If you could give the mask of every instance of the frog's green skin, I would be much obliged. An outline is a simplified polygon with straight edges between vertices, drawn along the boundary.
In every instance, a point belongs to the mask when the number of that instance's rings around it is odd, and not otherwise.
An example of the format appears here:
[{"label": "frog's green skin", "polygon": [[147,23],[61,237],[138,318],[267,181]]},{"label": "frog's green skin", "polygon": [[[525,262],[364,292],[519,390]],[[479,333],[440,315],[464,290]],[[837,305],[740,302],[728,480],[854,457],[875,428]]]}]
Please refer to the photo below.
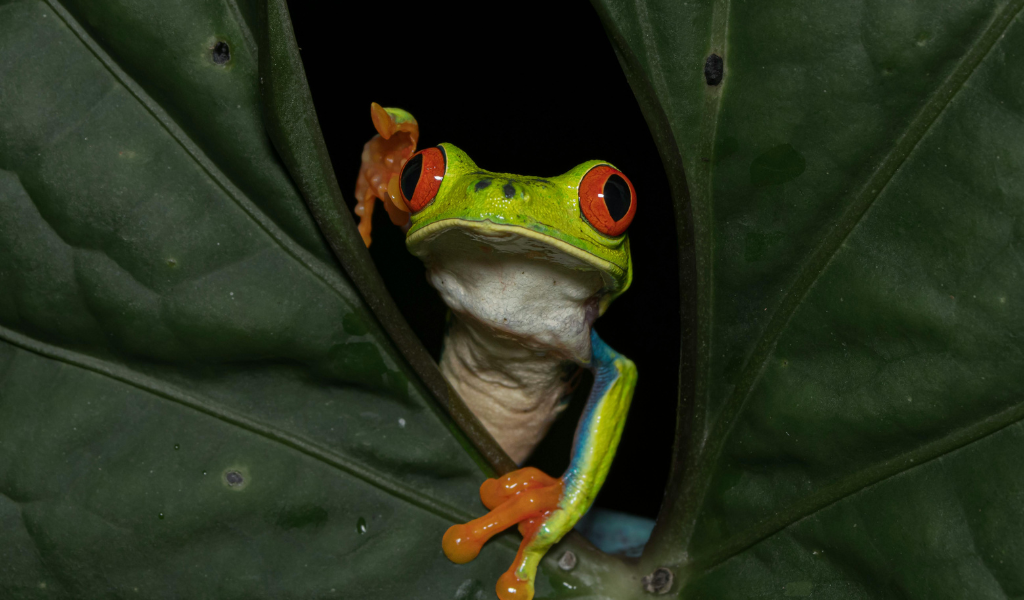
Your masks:
[{"label": "frog's green skin", "polygon": [[428,266],[428,277],[452,311],[440,367],[451,384],[511,457],[521,464],[537,444],[564,405],[570,384],[568,375],[579,366],[594,370],[595,382],[578,429],[571,465],[562,478],[564,489],[560,504],[525,548],[515,574],[532,583],[537,563],[550,545],[558,541],[589,508],[607,474],[619,440],[637,377],[633,363],[604,344],[592,329],[593,321],[631,284],[632,272],[628,236],[609,237],[595,230],[581,214],[578,187],[583,176],[602,161],[588,161],[559,176],[542,178],[490,172],[479,168],[465,153],[449,143],[440,145],[446,156],[446,172],[434,200],[411,217],[406,246]]},{"label": "frog's green skin", "polygon": [[518,235],[541,241],[566,254],[578,258],[606,277],[609,286],[603,302],[602,313],[612,299],[628,289],[632,278],[628,235],[612,238],[597,232],[584,219],[579,209],[578,188],[581,178],[594,166],[611,163],[597,160],[584,162],[561,176],[543,178],[491,172],[480,169],[466,153],[451,144],[442,143],[446,158],[446,174],[434,201],[411,218],[411,226],[407,233],[407,246],[416,255],[422,248],[422,242],[437,232],[454,226],[476,231],[513,231]]}]

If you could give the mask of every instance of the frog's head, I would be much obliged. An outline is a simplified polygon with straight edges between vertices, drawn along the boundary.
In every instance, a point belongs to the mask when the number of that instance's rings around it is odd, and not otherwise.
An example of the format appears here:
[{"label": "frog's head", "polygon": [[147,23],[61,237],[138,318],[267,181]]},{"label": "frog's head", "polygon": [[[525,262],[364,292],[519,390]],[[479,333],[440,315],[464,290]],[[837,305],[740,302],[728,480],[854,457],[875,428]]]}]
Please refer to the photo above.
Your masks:
[{"label": "frog's head", "polygon": [[632,185],[626,177],[605,161],[588,161],[559,176],[543,178],[490,172],[479,168],[463,151],[449,143],[423,150],[408,161],[400,177],[402,194],[412,213],[406,243],[410,251],[428,263],[448,260],[454,253],[495,254],[516,254],[520,258],[554,263],[565,269],[599,275],[603,284],[596,293],[599,313],[603,313],[612,300],[628,288],[632,277],[629,243],[626,231],[636,210],[636,196]]}]

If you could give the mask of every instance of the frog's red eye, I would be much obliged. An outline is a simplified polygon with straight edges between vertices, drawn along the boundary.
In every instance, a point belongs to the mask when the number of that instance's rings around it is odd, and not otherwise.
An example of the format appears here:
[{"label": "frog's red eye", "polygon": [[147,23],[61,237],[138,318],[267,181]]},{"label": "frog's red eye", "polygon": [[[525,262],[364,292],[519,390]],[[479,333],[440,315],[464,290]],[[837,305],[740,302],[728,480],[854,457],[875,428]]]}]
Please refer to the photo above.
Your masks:
[{"label": "frog's red eye", "polygon": [[636,211],[636,194],[632,184],[621,172],[607,165],[600,165],[594,167],[584,175],[579,187],[580,206],[586,220],[599,232],[612,237],[622,235],[630,225]]},{"label": "frog's red eye", "polygon": [[403,198],[413,213],[420,211],[433,200],[437,193],[446,171],[446,157],[442,148],[436,147],[422,150],[409,159],[403,168],[400,180],[400,187]]}]

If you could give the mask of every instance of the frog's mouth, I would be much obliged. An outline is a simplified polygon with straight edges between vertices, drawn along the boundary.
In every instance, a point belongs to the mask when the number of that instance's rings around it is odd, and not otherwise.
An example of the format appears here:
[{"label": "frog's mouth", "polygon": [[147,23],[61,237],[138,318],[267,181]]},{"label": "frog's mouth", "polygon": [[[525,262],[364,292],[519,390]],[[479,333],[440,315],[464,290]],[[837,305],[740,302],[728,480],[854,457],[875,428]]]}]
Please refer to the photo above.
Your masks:
[{"label": "frog's mouth", "polygon": [[600,258],[565,241],[519,225],[499,224],[488,221],[468,221],[460,219],[445,219],[419,228],[409,234],[406,243],[410,252],[426,262],[439,253],[438,245],[446,245],[441,240],[445,233],[455,230],[476,244],[476,248],[464,244],[457,250],[449,247],[448,251],[476,252],[506,252],[543,260],[548,260],[569,269],[595,271],[601,275],[610,296],[608,300],[624,291],[629,283],[626,269],[610,261]]}]

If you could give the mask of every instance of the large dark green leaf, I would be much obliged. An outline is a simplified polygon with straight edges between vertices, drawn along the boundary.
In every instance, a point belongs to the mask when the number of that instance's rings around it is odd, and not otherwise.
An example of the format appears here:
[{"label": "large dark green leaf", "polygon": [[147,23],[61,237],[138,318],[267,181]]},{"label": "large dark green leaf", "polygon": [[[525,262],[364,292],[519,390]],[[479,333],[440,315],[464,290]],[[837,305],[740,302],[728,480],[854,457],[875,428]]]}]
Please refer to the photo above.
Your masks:
[{"label": "large dark green leaf", "polygon": [[[938,2],[700,1],[651,0],[628,3],[598,0],[596,4],[659,144],[675,193],[680,229],[694,240],[682,248],[686,346],[676,469],[644,565],[669,565],[676,573],[675,591],[685,598],[998,598],[1024,595],[1024,514],[1021,510],[1024,400],[1024,24],[1021,1],[965,0]],[[709,86],[703,68],[711,53],[724,58],[723,83]]]},{"label": "large dark green leaf", "polygon": [[[470,565],[454,566],[440,553],[439,536],[449,524],[480,513],[475,491],[482,477],[509,464],[445,385],[387,298],[345,213],[312,109],[283,1],[142,3],[134,0],[0,0],[0,537],[0,597],[486,598],[514,552],[514,535],[501,540]],[[960,0],[918,7],[896,3],[596,1],[658,142],[676,197],[683,285],[684,359],[676,469],[654,539],[637,568],[603,559],[575,539],[567,542],[582,558],[569,576],[546,560],[538,596],[643,597],[639,576],[665,565],[675,572],[674,593],[686,598],[980,598],[1024,595],[1024,514],[1019,510],[1024,316],[1024,169],[1024,1]],[[711,53],[724,57],[724,82],[708,86],[703,65]]]},{"label": "large dark green leaf", "polygon": [[[506,459],[459,408],[385,296],[349,219],[324,222],[324,202],[340,202],[309,102],[283,3],[273,1],[268,17],[256,2],[139,2],[132,0],[0,1],[0,540],[0,598],[478,598],[512,560],[515,538],[504,539],[469,566],[454,566],[439,550],[444,528],[480,513],[477,489],[482,478]],[[548,565],[539,585],[544,594],[565,579]],[[326,244],[301,194],[309,201],[332,245]],[[262,104],[258,54],[268,78]],[[451,419],[475,436],[471,445]]]}]

